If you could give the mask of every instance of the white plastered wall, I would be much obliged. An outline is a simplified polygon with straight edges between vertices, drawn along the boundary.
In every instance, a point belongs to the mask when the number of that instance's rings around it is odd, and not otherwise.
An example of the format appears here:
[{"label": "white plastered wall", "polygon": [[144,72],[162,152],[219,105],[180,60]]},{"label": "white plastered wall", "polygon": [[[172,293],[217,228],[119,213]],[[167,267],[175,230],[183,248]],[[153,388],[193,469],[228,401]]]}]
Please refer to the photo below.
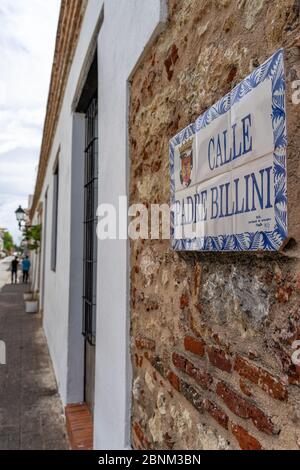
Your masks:
[{"label": "white plastered wall", "polygon": [[[98,42],[99,74],[99,153],[100,157],[99,202],[110,203],[118,207],[118,199],[120,195],[128,195],[128,117],[129,91],[128,80],[145,49],[160,31],[166,18],[166,6],[163,0],[113,0],[105,2],[104,19]],[[99,255],[98,270],[98,300],[96,368],[95,421],[100,423],[95,426],[94,444],[97,449],[116,449],[125,448],[130,445],[130,407],[131,371],[129,353],[129,327],[128,242],[124,240],[108,240],[99,242],[98,251]]]},{"label": "white plastered wall", "polygon": [[[146,48],[159,33],[166,19],[166,0],[89,0],[68,82],[53,144],[40,200],[44,202],[45,193],[48,189],[47,214],[47,235],[45,249],[44,327],[63,404],[83,400],[83,348],[79,318],[80,310],[74,296],[80,296],[82,291],[82,277],[74,274],[74,266],[80,268],[80,250],[76,256],[76,245],[81,239],[78,233],[74,234],[74,204],[79,193],[72,191],[79,175],[72,167],[75,146],[79,145],[74,136],[74,127],[81,124],[72,111],[72,106],[89,46],[104,4],[104,18],[98,39],[99,95],[99,203],[111,203],[118,207],[118,197],[128,193],[128,105],[130,96],[128,80]],[[129,353],[128,244],[126,240],[98,241],[97,328],[94,430],[94,448],[99,449],[121,449],[130,447],[130,407],[131,369]],[[57,265],[55,273],[50,269],[53,195],[53,168],[58,154],[59,161],[59,191]]]}]

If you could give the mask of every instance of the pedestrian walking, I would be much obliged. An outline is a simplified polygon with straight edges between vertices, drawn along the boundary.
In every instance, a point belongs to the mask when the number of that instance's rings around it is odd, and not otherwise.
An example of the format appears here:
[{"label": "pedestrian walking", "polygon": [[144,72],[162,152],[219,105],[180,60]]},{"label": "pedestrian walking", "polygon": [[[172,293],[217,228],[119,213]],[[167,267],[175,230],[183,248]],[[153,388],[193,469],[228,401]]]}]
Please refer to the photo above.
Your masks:
[{"label": "pedestrian walking", "polygon": [[16,257],[12,260],[11,267],[11,283],[15,282],[16,284],[17,282],[17,276],[18,266],[19,262],[17,257]]},{"label": "pedestrian walking", "polygon": [[23,259],[22,263],[23,279],[23,283],[28,283],[29,276],[29,272],[31,264],[28,256],[27,256]]}]

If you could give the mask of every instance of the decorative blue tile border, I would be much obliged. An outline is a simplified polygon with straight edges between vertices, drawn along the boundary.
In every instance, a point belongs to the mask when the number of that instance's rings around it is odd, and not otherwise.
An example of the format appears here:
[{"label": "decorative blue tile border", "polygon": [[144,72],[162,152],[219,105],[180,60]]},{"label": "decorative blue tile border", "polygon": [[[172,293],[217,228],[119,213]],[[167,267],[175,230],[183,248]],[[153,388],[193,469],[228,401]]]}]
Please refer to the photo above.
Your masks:
[{"label": "decorative blue tile border", "polygon": [[266,231],[246,232],[238,234],[213,236],[206,236],[199,238],[179,240],[174,238],[174,213],[171,214],[171,234],[172,246],[173,250],[188,251],[275,251],[279,249],[287,237],[287,184],[286,161],[287,134],[286,129],[285,94],[286,87],[284,69],[284,52],[281,48],[269,59],[252,73],[229,93],[197,119],[195,123],[188,126],[171,139],[169,148],[170,154],[171,200],[171,207],[175,202],[175,170],[174,166],[175,148],[187,139],[209,124],[219,116],[226,113],[234,103],[238,102],[265,80],[271,80],[272,86],[272,121],[274,140],[273,167],[275,191],[274,209],[275,213],[275,226],[274,231]]}]

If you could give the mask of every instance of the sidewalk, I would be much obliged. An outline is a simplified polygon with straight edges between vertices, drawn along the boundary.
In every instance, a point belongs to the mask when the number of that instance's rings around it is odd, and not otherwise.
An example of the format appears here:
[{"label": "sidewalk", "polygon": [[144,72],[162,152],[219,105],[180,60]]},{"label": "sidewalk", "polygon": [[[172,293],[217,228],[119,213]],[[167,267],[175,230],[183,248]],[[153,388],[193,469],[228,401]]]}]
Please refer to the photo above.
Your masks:
[{"label": "sidewalk", "polygon": [[0,339],[6,343],[6,365],[0,365],[0,450],[18,449],[50,450],[69,449],[62,407],[42,327],[42,320],[40,315],[25,314],[23,296],[23,292],[28,290],[27,286],[6,284],[0,291]]}]

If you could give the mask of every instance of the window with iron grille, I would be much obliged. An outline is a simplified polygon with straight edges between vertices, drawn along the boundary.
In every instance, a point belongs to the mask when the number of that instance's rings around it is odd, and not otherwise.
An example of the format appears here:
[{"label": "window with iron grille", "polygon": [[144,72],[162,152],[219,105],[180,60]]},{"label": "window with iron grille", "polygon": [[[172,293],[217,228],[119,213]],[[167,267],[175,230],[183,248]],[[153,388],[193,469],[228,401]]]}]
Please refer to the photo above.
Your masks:
[{"label": "window with iron grille", "polygon": [[51,270],[56,272],[57,254],[57,242],[58,220],[58,210],[59,188],[59,165],[58,160],[53,173],[53,196],[52,219],[52,227],[51,250]]},{"label": "window with iron grille", "polygon": [[94,345],[96,336],[96,292],[97,270],[97,244],[96,229],[97,219],[96,214],[98,202],[98,115],[97,98],[95,97],[91,102],[86,113],[85,134],[85,158],[84,199],[84,264],[83,269],[84,275],[83,298],[83,333],[89,343]]}]

